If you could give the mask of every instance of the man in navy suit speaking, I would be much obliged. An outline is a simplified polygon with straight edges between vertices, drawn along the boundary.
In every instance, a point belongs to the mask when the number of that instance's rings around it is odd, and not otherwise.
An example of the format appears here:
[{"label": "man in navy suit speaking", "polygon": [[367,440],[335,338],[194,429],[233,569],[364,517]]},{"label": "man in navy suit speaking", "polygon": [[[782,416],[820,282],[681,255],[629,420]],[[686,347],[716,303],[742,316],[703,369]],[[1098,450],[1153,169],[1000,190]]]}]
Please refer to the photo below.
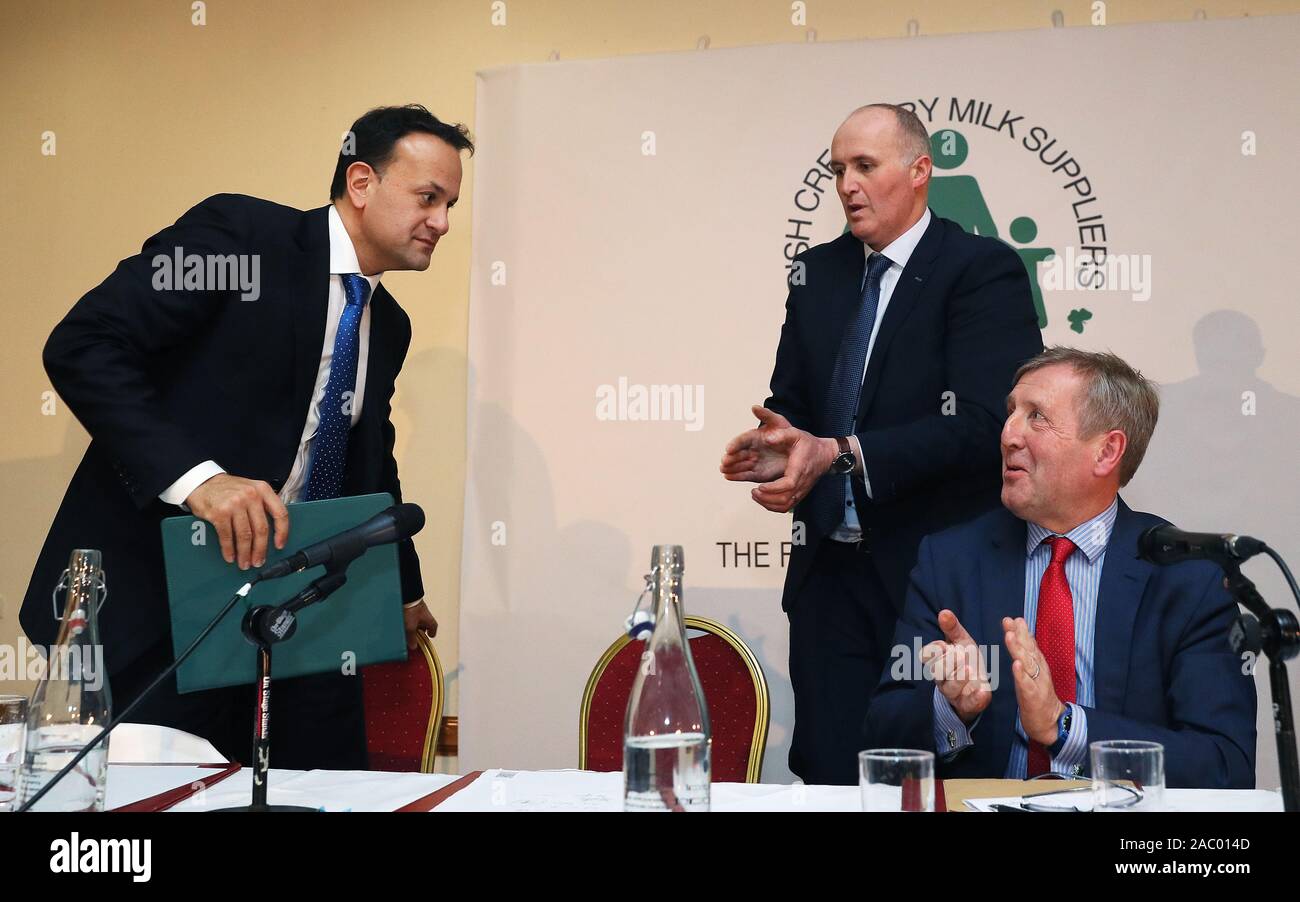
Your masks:
[{"label": "man in navy suit speaking", "polygon": [[[895,637],[895,665],[887,670],[866,716],[866,747],[897,746],[935,750],[939,777],[1027,777],[1050,772],[1078,776],[1088,772],[1088,743],[1108,739],[1148,740],[1164,744],[1167,786],[1247,789],[1254,786],[1256,697],[1253,678],[1226,638],[1237,613],[1217,565],[1199,560],[1159,568],[1136,557],[1139,534],[1164,520],[1129,509],[1117,494],[1137,470],[1157,421],[1159,400],[1154,385],[1115,355],[1057,347],[1047,350],[1019,368],[1001,435],[1003,508],[923,540]],[[915,666],[915,647],[926,670]]]}]

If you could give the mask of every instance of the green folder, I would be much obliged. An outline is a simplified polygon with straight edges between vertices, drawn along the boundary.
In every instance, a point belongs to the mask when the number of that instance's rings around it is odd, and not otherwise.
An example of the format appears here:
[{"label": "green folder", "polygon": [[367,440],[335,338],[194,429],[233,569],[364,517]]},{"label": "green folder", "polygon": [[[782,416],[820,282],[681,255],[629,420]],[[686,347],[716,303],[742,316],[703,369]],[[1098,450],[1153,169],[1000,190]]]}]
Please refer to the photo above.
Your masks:
[{"label": "green folder", "polygon": [[[296,634],[272,647],[272,675],[275,679],[330,672],[356,672],[361,665],[403,659],[406,654],[397,548],[391,543],[372,547],[348,566],[346,584],[322,601],[299,611]],[[254,573],[225,562],[214,526],[189,515],[162,520],[161,527],[174,653],[177,657]],[[183,693],[255,682],[256,648],[242,635],[241,622],[246,611],[260,604],[277,605],[286,602],[325,572],[318,566],[255,586],[241,603],[235,606],[177,672],[178,691]],[[269,542],[267,564],[358,525],[394,504],[391,495],[384,493],[289,504],[290,539],[280,552]]]}]

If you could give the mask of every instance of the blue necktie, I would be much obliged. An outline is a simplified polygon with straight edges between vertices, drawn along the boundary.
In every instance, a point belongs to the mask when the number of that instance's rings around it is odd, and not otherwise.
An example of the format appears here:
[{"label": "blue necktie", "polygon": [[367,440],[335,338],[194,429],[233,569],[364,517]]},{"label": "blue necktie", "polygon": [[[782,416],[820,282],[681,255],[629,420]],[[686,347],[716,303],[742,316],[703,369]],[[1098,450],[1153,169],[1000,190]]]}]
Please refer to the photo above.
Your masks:
[{"label": "blue necktie", "polygon": [[370,290],[369,281],[357,274],[343,274],[341,278],[346,296],[346,304],[339,321],[327,383],[319,407],[319,421],[312,447],[308,480],[301,500],[310,501],[338,497],[342,488],[352,407],[356,388],[361,321]]},{"label": "blue necktie", "polygon": [[[870,341],[879,305],[881,279],[893,262],[877,252],[868,259],[859,308],[855,317],[848,323],[839,347],[824,408],[822,435],[832,437],[848,436],[853,432]],[[829,473],[814,486],[809,498],[812,504],[813,524],[820,534],[829,534],[844,520],[845,481],[843,476]]]}]

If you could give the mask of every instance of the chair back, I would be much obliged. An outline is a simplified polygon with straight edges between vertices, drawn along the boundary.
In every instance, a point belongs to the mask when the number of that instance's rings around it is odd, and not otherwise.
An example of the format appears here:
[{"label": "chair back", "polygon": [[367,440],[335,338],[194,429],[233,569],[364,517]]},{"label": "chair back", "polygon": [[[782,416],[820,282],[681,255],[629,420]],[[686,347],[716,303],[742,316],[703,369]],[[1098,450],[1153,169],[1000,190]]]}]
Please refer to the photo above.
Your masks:
[{"label": "chair back", "polygon": [[444,673],[431,640],[424,633],[417,633],[417,649],[409,651],[407,659],[362,667],[367,747],[371,770],[433,772],[445,692]]},{"label": "chair back", "polygon": [[[708,618],[688,616],[684,619],[691,651],[704,693],[712,730],[711,770],[713,782],[759,782],[771,711],[767,683],[758,660],[741,638],[726,626]],[[580,711],[579,768],[600,771],[621,771],[623,766],[623,734],[626,706],[645,645],[624,635],[612,643],[594,667],[583,694]]]}]

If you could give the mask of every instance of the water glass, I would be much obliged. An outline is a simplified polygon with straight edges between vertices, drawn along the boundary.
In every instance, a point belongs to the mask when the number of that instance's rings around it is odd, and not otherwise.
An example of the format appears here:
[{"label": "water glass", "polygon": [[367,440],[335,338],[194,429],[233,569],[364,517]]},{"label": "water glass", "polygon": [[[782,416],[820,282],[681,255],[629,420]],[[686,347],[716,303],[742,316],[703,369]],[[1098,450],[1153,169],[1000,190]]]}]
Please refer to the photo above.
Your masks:
[{"label": "water glass", "polygon": [[25,696],[0,695],[0,812],[10,811],[14,806],[17,781],[24,751],[28,701]]},{"label": "water glass", "polygon": [[860,776],[859,783],[864,811],[934,811],[934,752],[908,749],[873,749],[859,752]]},{"label": "water glass", "polygon": [[1163,745],[1153,742],[1129,740],[1094,741],[1090,745],[1090,754],[1094,811],[1163,811],[1165,778]]}]

